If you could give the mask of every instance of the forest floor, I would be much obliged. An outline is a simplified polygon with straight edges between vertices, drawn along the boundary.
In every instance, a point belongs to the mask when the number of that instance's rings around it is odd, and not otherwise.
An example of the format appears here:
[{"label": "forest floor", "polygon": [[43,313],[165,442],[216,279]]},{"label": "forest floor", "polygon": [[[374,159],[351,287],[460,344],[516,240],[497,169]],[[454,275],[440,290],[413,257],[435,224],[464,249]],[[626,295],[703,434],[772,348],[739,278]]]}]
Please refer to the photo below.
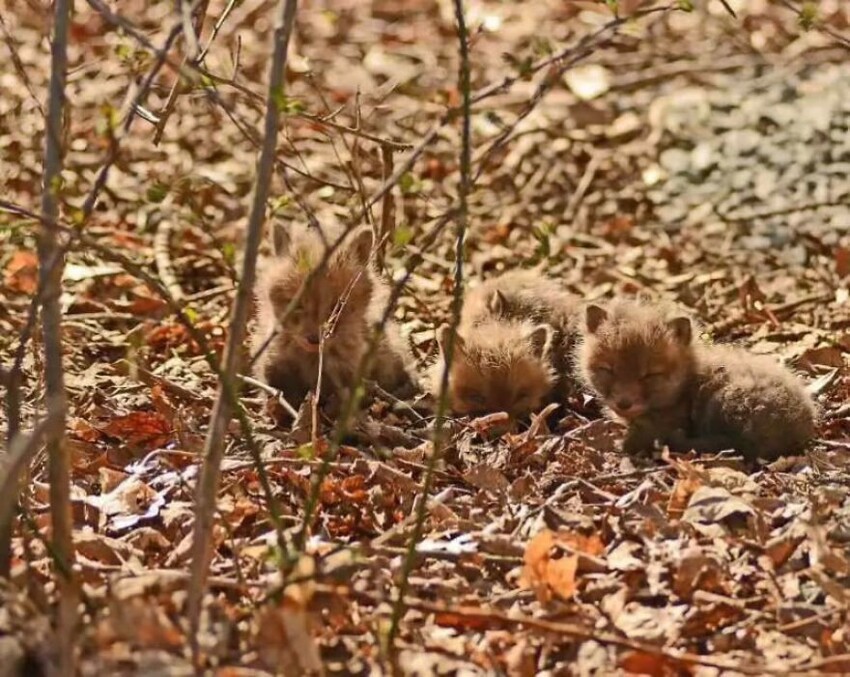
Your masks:
[{"label": "forest floor", "polygon": [[[850,671],[850,480],[850,379],[850,72],[847,67],[848,15],[838,2],[820,3],[834,35],[803,29],[784,3],[732,2],[735,19],[715,0],[691,13],[671,9],[613,28],[567,73],[529,68],[611,21],[604,4],[544,0],[516,3],[469,1],[473,91],[509,78],[508,86],[476,105],[472,119],[474,164],[465,268],[469,286],[503,270],[537,265],[589,300],[639,292],[673,300],[694,311],[710,336],[782,358],[805,376],[821,407],[818,440],[805,455],[750,469],[734,456],[630,459],[616,450],[623,430],[604,420],[590,397],[572,403],[563,418],[506,430],[492,419],[450,421],[450,442],[438,466],[398,625],[392,616],[429,457],[432,419],[397,403],[374,400],[363,413],[356,438],[331,461],[299,578],[281,591],[275,530],[247,438],[234,422],[228,442],[200,641],[204,665],[223,674],[389,674],[782,674]],[[90,244],[74,247],[65,266],[62,302],[75,535],[85,611],[79,638],[83,674],[192,674],[185,606],[195,481],[217,383],[197,344],[129,261],[163,282],[215,350],[223,348],[237,276],[261,129],[274,2],[243,0],[223,20],[204,62],[208,73],[181,93],[156,145],[153,138],[175,76],[167,67],[158,74],[129,135],[119,133],[121,116],[156,62],[149,50],[82,2],[76,3],[70,53],[62,218],[74,225],[110,151],[118,151],[96,207],[83,225]],[[382,184],[382,147],[399,163],[460,96],[457,87],[458,52],[452,3],[441,0],[330,0],[301,7],[289,67],[278,160],[290,167],[274,176],[272,217],[280,222],[348,219]],[[38,212],[49,58],[48,6],[38,0],[1,0],[0,200]],[[45,458],[34,464],[14,542],[14,571],[0,610],[0,656],[21,658],[31,667],[51,657],[54,603]],[[393,277],[457,198],[460,136],[456,121],[443,126],[395,191],[395,237],[386,266]],[[284,529],[299,530],[310,483],[328,450],[325,433],[275,428],[266,412],[264,392],[246,386],[244,400]],[[408,281],[396,314],[423,368],[435,357],[434,328],[449,319],[455,225],[449,222]],[[36,287],[35,222],[0,211],[0,363],[13,364]],[[175,21],[170,3],[123,0],[112,7],[159,47]],[[23,352],[23,427],[31,426],[44,405],[38,335]],[[212,0],[200,42],[205,45],[227,3]]]}]

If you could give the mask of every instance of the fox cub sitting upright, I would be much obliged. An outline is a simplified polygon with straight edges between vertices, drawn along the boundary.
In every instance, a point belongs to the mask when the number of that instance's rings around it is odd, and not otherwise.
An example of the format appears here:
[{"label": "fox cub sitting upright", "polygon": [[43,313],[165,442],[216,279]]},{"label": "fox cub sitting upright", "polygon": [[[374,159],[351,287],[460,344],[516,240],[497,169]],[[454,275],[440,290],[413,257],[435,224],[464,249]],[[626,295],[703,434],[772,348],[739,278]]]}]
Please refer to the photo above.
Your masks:
[{"label": "fox cub sitting upright", "polygon": [[[371,326],[380,320],[388,298],[387,288],[369,262],[374,238],[369,228],[363,227],[350,234],[328,261],[322,263],[329,243],[337,239],[340,232],[332,230],[321,232],[314,228],[296,227],[291,230],[275,229],[273,241],[274,256],[263,261],[256,290],[257,324],[251,342],[252,356],[264,348],[255,362],[255,372],[261,380],[282,391],[287,400],[297,407],[309,390],[316,388],[319,365],[319,352],[322,345],[322,397],[337,404],[354,386],[357,367],[367,348]],[[410,395],[415,383],[410,351],[395,324],[391,320],[385,327],[371,371],[366,377],[375,380],[383,388],[404,397]],[[288,317],[284,318],[284,312],[306,279],[314,272],[300,300]]]},{"label": "fox cub sitting upright", "polygon": [[649,450],[657,443],[665,444],[675,451],[715,452],[733,448],[750,460],[758,458],[772,460],[784,454],[800,453],[813,436],[816,416],[815,405],[798,377],[769,357],[756,355],[736,347],[704,344],[695,339],[692,321],[662,306],[628,300],[616,300],[606,306],[590,305],[586,308],[578,359],[579,372],[586,385],[600,396],[611,412],[629,426],[623,449],[630,454]]},{"label": "fox cub sitting upright", "polygon": [[[539,409],[548,402],[558,399],[566,372],[568,348],[572,340],[573,320],[578,301],[553,281],[532,270],[511,271],[484,283],[467,294],[455,343],[455,352],[448,378],[448,401],[451,412],[461,415],[505,411],[517,418]],[[438,330],[439,359],[431,368],[431,391],[438,396],[451,329],[445,325]]]}]

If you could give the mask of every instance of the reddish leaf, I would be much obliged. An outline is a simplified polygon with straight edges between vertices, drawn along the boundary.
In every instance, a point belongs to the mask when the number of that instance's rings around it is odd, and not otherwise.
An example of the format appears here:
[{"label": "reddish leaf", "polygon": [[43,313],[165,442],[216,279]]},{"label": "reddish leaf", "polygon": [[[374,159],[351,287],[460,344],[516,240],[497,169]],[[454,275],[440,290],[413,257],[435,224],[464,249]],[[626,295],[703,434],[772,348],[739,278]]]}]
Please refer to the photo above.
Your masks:
[{"label": "reddish leaf", "polygon": [[35,253],[24,250],[19,250],[13,255],[6,267],[5,274],[5,285],[9,290],[29,294],[33,294],[37,289],[38,283],[37,279],[38,273],[38,259]]},{"label": "reddish leaf", "polygon": [[104,433],[132,445],[144,445],[152,447],[163,446],[171,438],[171,426],[160,413],[139,411],[115,418],[100,430]]}]

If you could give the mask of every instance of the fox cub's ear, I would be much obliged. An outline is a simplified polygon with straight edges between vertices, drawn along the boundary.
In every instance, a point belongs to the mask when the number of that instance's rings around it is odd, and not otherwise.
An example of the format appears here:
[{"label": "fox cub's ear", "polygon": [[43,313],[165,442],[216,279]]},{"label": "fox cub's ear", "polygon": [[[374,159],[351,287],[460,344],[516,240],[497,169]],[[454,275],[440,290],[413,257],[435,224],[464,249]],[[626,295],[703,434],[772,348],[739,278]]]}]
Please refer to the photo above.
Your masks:
[{"label": "fox cub's ear", "polygon": [[667,324],[677,342],[683,345],[687,345],[691,343],[692,339],[693,331],[691,320],[687,317],[682,316],[671,319]]},{"label": "fox cub's ear", "polygon": [[355,262],[361,265],[365,265],[368,261],[371,253],[374,241],[374,237],[371,228],[366,225],[355,230],[348,239],[347,250],[351,255]]},{"label": "fox cub's ear", "polygon": [[608,314],[606,310],[600,306],[592,304],[585,307],[585,325],[588,332],[592,334],[596,333],[600,325],[608,318]]},{"label": "fox cub's ear", "polygon": [[532,328],[526,335],[530,341],[534,350],[535,355],[539,358],[544,358],[548,356],[551,350],[553,338],[553,332],[551,327],[545,324],[541,324]]},{"label": "fox cub's ear", "polygon": [[505,311],[506,305],[506,299],[503,293],[499,290],[495,290],[490,297],[488,304],[489,311],[495,315],[500,315]]},{"label": "fox cub's ear", "polygon": [[291,245],[291,236],[287,228],[283,224],[273,222],[270,227],[271,240],[273,253],[278,256],[282,256],[288,253]]},{"label": "fox cub's ear", "polygon": [[[447,324],[443,324],[437,331],[437,341],[441,356],[445,359],[447,354],[449,340],[452,333],[451,327]],[[456,334],[454,343],[455,355],[463,354],[465,351],[465,343],[462,337],[458,334]]]}]

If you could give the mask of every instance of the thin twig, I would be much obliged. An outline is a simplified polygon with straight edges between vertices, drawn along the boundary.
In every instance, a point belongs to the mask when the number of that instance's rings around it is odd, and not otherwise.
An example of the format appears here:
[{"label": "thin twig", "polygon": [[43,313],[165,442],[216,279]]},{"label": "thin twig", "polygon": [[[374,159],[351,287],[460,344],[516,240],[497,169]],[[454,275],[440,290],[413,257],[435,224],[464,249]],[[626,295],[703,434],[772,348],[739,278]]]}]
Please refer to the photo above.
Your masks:
[{"label": "thin twig", "polygon": [[23,82],[27,90],[39,111],[42,118],[45,118],[45,112],[39,99],[34,90],[32,83],[27,75],[26,70],[18,52],[13,38],[9,31],[2,13],[0,13],[0,28],[2,28],[4,39],[10,54],[14,68]]},{"label": "thin twig", "polygon": [[64,446],[65,422],[67,405],[62,358],[62,312],[60,304],[64,260],[58,240],[59,230],[57,226],[59,185],[63,161],[62,132],[65,109],[65,90],[67,71],[67,51],[71,4],[71,0],[54,0],[54,32],[51,51],[51,69],[46,126],[41,210],[43,215],[38,242],[39,268],[39,287],[42,291],[42,330],[44,351],[47,421],[46,438],[53,547],[63,569],[57,577],[58,597],[58,674],[69,675],[76,674],[75,638],[79,595],[73,573],[75,557],[72,534],[73,522],[70,497],[71,477],[70,456]]},{"label": "thin twig", "polygon": [[228,0],[228,3],[220,16],[215,23],[207,43],[201,51],[196,60],[199,63],[203,63],[206,57],[208,52],[228,17],[232,11],[236,4],[236,0]]},{"label": "thin twig", "polygon": [[437,409],[433,435],[433,449],[428,461],[423,482],[422,498],[417,508],[413,531],[409,540],[398,587],[398,596],[394,602],[387,644],[392,648],[405,610],[405,601],[410,576],[416,560],[416,547],[421,539],[427,510],[428,500],[434,479],[434,473],[438,460],[442,458],[444,443],[444,421],[447,410],[449,373],[454,355],[457,329],[460,323],[463,300],[463,270],[464,248],[468,217],[468,196],[471,189],[471,93],[469,41],[462,0],[454,0],[460,59],[458,78],[458,88],[463,96],[461,133],[459,203],[456,232],[454,287],[452,303],[451,329],[445,352],[445,363],[442,370]]},{"label": "thin twig", "polygon": [[[153,140],[154,145],[159,145],[163,135],[168,119],[173,111],[179,96],[184,92],[186,88],[179,75],[175,79],[162,112],[159,116],[156,123]],[[209,4],[208,0],[200,0],[196,8],[192,10],[192,22],[184,22],[184,37],[186,44],[193,48],[191,50],[196,54],[198,49],[196,38],[200,34]],[[187,55],[184,59],[184,65],[191,59]],[[203,52],[204,56],[211,43],[211,40]],[[194,61],[199,61],[203,58],[199,55]],[[186,30],[187,26],[192,30]],[[182,6],[186,7],[185,1]]]},{"label": "thin twig", "polygon": [[[387,250],[393,240],[393,234],[395,230],[395,204],[393,190],[386,192],[381,204],[381,213],[380,230],[376,239],[379,244],[378,255],[378,261],[380,269],[384,269]],[[386,181],[393,173],[393,148],[386,144],[381,144],[382,180]]]},{"label": "thin twig", "polygon": [[275,398],[293,419],[297,418],[298,414],[297,410],[285,399],[283,392],[278,389],[263,382],[246,375],[240,374],[236,376],[244,383],[258,389]]},{"label": "thin twig", "polygon": [[208,565],[212,555],[212,531],[226,430],[233,412],[233,404],[225,392],[225,381],[235,390],[234,380],[245,333],[256,271],[256,263],[264,225],[267,201],[273,172],[280,113],[277,102],[283,90],[284,79],[289,41],[295,18],[297,0],[280,0],[278,21],[274,32],[273,53],[266,106],[264,143],[258,162],[248,227],[241,279],[234,303],[216,403],[210,419],[210,427],[204,450],[204,460],[197,486],[191,569],[192,573],[188,604],[193,652],[197,660],[199,623]]}]

